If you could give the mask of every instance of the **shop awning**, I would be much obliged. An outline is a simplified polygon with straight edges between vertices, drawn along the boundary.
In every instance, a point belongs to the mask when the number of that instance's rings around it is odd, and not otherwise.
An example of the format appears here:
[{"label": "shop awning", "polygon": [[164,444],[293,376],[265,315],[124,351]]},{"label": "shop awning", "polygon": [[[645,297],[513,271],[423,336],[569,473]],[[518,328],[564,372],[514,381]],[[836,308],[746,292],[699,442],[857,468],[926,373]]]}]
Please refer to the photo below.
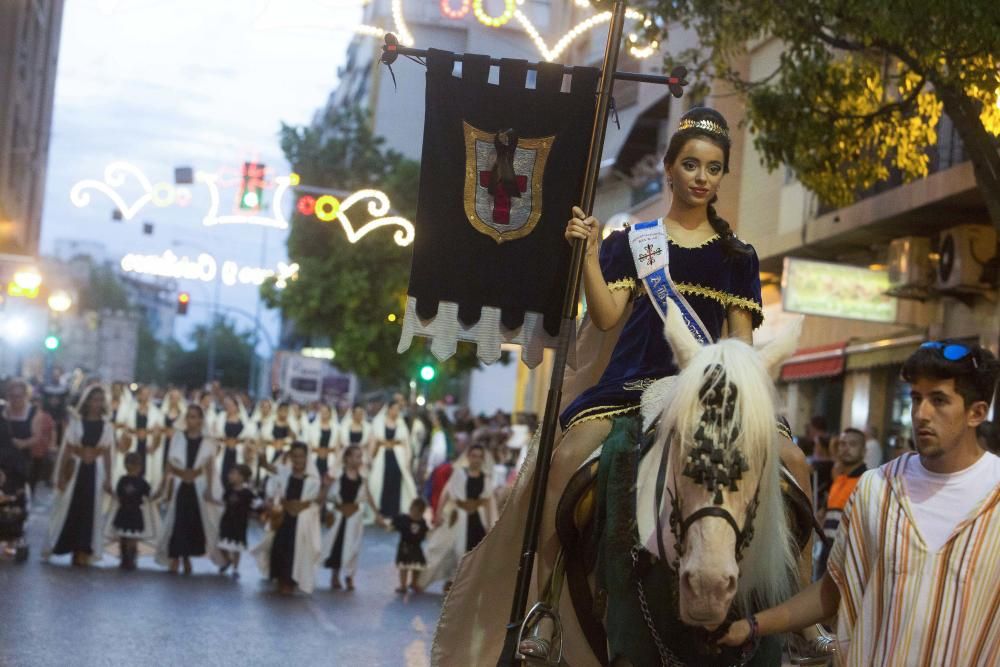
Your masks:
[{"label": "shop awning", "polygon": [[847,348],[846,370],[862,370],[871,368],[901,364],[912,354],[916,351],[925,339],[924,335],[912,335],[908,336],[854,345]]},{"label": "shop awning", "polygon": [[846,341],[838,343],[799,350],[783,364],[781,371],[781,381],[793,381],[818,378],[839,376],[844,372]]}]

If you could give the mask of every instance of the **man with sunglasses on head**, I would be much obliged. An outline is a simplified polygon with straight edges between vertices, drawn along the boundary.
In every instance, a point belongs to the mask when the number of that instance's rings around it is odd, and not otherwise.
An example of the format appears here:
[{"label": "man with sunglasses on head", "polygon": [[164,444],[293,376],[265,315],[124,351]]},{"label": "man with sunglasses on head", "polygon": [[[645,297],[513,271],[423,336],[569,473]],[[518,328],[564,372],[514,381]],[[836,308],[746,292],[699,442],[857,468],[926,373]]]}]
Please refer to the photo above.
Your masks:
[{"label": "man with sunglasses on head", "polygon": [[901,377],[911,385],[911,415],[917,449],[863,475],[845,507],[825,575],[785,603],[733,624],[722,642],[729,645],[753,644],[761,635],[790,632],[837,615],[839,663],[851,666],[888,665],[955,667],[1000,665],[1000,502],[1000,458],[978,446],[976,428],[986,419],[1000,373],[1000,364],[989,350],[953,341],[934,341],[923,344],[904,364]]}]

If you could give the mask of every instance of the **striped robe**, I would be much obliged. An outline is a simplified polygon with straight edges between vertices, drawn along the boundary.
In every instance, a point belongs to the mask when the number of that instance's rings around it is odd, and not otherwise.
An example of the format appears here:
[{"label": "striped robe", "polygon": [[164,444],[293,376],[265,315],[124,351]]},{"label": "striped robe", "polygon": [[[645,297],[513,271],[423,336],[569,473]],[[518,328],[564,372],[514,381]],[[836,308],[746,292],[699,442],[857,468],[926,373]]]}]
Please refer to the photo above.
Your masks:
[{"label": "striped robe", "polygon": [[1000,664],[1000,479],[992,493],[964,520],[958,524],[947,542],[936,552],[929,551],[918,532],[905,490],[903,473],[908,459],[917,454],[907,454],[863,475],[844,510],[838,534],[827,567],[841,594],[837,628],[841,649],[841,664],[854,666],[987,667]]}]

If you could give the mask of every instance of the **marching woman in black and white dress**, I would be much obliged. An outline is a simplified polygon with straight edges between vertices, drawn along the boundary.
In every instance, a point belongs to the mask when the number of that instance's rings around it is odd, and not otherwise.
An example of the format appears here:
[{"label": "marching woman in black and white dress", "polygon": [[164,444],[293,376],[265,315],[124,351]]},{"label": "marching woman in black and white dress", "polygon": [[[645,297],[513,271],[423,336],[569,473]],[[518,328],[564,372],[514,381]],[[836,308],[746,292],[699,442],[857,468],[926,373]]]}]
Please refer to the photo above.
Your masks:
[{"label": "marching woman in black and white dress", "polygon": [[418,494],[411,472],[411,449],[408,428],[400,413],[399,405],[394,403],[388,406],[384,415],[375,418],[372,427],[372,437],[374,444],[369,485],[377,505],[375,510],[384,517],[394,517],[407,511],[412,501]]},{"label": "marching woman in black and white dress", "polygon": [[123,425],[119,432],[119,440],[113,466],[115,481],[127,473],[123,459],[129,453],[137,453],[141,459],[141,474],[153,490],[158,489],[162,481],[166,446],[162,440],[161,431],[162,417],[160,412],[151,401],[151,390],[147,387],[142,387],[137,391],[134,401],[122,407],[119,411],[119,419]]},{"label": "marching woman in black and white dress", "polygon": [[277,474],[281,467],[286,474],[289,465],[287,459],[290,445],[298,440],[299,436],[291,421],[290,414],[290,404],[283,402],[278,405],[273,419],[261,436],[261,445],[258,451],[258,457],[264,460],[259,461],[264,469],[271,475]]},{"label": "marching woman in black and white dress", "polygon": [[321,540],[318,503],[322,485],[314,467],[308,464],[308,446],[296,441],[291,447],[289,455],[290,468],[272,477],[269,484],[270,525],[263,541],[253,549],[261,572],[270,580],[278,582],[279,592],[291,595],[296,587],[309,594],[314,588],[316,567],[320,556]]},{"label": "marching woman in black and white dress", "polygon": [[323,542],[323,566],[331,570],[331,589],[341,589],[340,574],[344,573],[344,585],[349,591],[354,589],[354,580],[361,548],[364,529],[363,509],[365,505],[371,507],[374,503],[362,472],[363,454],[358,446],[352,445],[344,451],[343,471],[334,480],[325,498],[334,505],[330,515],[332,522]]},{"label": "marching woman in black and white dress", "polygon": [[451,579],[462,557],[478,545],[495,522],[498,516],[492,468],[486,465],[486,451],[482,445],[472,444],[465,454],[466,465],[456,464],[441,497],[439,504],[440,511],[435,519],[435,529],[429,538],[427,552],[428,566],[419,576],[419,585],[425,587],[439,579]]},{"label": "marching woman in black and white dress", "polygon": [[339,472],[339,465],[338,456],[342,450],[339,445],[339,426],[335,415],[331,407],[323,403],[319,408],[316,418],[309,426],[309,437],[308,441],[311,448],[311,455],[314,459],[320,478],[326,478],[328,473],[333,476]]},{"label": "marching woman in black and white dress", "polygon": [[99,560],[102,552],[104,524],[101,519],[103,493],[112,493],[110,484],[112,463],[111,452],[114,445],[113,425],[106,420],[106,394],[100,385],[93,385],[85,390],[67,429],[56,463],[56,486],[44,556],[73,553],[73,565],[83,566]]},{"label": "marching woman in black and white dress", "polygon": [[223,417],[216,422],[214,437],[219,444],[219,448],[216,459],[216,469],[218,473],[218,485],[213,488],[220,490],[225,489],[228,482],[230,470],[238,465],[247,464],[254,458],[247,444],[253,440],[255,433],[249,418],[244,415],[239,404],[233,396],[227,395],[223,401]]},{"label": "marching woman in black and white dress", "polygon": [[182,560],[185,575],[192,571],[190,558],[209,555],[219,567],[224,564],[216,548],[220,507],[213,499],[215,480],[215,443],[205,432],[204,412],[200,405],[192,404],[187,409],[185,416],[185,428],[176,432],[168,450],[168,471],[164,484],[169,488],[170,498],[162,530],[157,547],[157,562],[168,567],[171,572],[176,572]]},{"label": "marching woman in black and white dress", "polygon": [[350,414],[341,421],[340,432],[340,445],[343,450],[352,445],[360,447],[367,463],[371,462],[370,455],[370,450],[372,443],[372,427],[367,421],[364,408],[359,405],[355,405]]}]

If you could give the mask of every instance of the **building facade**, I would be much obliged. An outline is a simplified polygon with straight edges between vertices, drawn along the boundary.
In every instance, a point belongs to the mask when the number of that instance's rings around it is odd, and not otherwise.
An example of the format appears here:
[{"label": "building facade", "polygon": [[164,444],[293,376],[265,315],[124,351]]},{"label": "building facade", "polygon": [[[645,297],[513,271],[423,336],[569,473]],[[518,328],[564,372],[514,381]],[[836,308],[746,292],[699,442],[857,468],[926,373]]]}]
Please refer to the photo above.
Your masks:
[{"label": "building facade", "polygon": [[0,254],[31,256],[37,255],[49,144],[63,4],[63,0],[6,0],[0,4],[0,101],[0,190]]}]

